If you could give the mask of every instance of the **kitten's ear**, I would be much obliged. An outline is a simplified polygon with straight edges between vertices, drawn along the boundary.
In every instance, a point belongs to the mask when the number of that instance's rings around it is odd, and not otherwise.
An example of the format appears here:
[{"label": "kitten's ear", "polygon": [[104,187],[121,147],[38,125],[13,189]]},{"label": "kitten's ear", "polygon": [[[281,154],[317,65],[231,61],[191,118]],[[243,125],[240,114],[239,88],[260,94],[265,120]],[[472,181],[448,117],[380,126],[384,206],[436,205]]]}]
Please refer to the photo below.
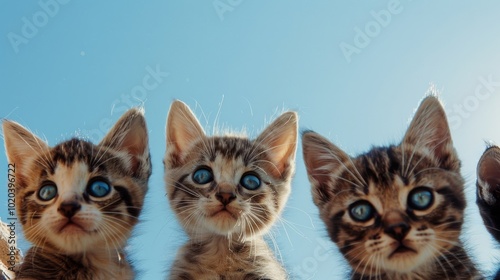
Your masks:
[{"label": "kitten's ear", "polygon": [[409,145],[417,149],[434,156],[440,163],[441,167],[451,170],[456,170],[460,168],[460,164],[453,145],[450,131],[445,111],[438,98],[434,95],[430,95],[423,99],[417,110],[413,119],[402,141],[402,145]]},{"label": "kitten's ear", "polygon": [[478,163],[477,170],[477,181],[478,189],[477,195],[487,203],[490,205],[494,204],[499,197],[500,199],[500,148],[496,146],[492,146],[485,151],[481,157]]},{"label": "kitten's ear", "polygon": [[167,119],[166,136],[167,148],[168,154],[180,159],[183,153],[187,151],[190,146],[197,140],[205,137],[205,133],[197,119],[187,105],[181,101],[175,100],[172,104],[169,111]]},{"label": "kitten's ear", "polygon": [[144,161],[149,162],[148,134],[143,109],[133,108],[125,113],[117,122],[99,144],[99,146],[111,147],[112,149],[124,152],[131,156],[132,169],[135,173],[140,166],[140,162]]},{"label": "kitten's ear", "polygon": [[9,162],[16,165],[18,171],[21,175],[26,171],[24,168],[31,158],[46,152],[51,148],[45,142],[18,123],[12,121],[4,120],[3,123],[3,130],[6,152]]},{"label": "kitten's ear", "polygon": [[350,158],[346,153],[322,136],[312,131],[305,131],[302,136],[302,140],[303,156],[309,180],[311,182],[313,195],[313,199],[316,205],[320,206],[328,202],[333,194],[333,185],[335,176]]},{"label": "kitten's ear", "polygon": [[293,171],[296,152],[298,133],[298,118],[296,112],[285,112],[269,125],[255,140],[255,142],[266,147],[266,153],[270,156],[270,160],[273,164],[275,168],[271,168],[274,175],[278,177],[288,177],[289,173]]}]

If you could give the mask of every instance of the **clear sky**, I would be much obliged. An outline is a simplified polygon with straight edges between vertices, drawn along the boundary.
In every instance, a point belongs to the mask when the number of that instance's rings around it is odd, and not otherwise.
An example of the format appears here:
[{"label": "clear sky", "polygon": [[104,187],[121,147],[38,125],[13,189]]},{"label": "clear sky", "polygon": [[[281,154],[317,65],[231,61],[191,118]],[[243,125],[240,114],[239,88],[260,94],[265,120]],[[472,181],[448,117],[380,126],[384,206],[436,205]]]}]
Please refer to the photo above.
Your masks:
[{"label": "clear sky", "polygon": [[[300,128],[316,130],[353,155],[366,151],[372,146],[399,142],[415,109],[431,83],[436,85],[446,106],[455,144],[463,163],[463,174],[467,181],[468,213],[464,237],[482,268],[491,270],[494,256],[499,255],[484,229],[475,206],[475,166],[488,141],[500,143],[500,32],[499,2],[494,1],[361,1],[256,1],[234,0],[197,1],[129,1],[127,5],[117,1],[95,1],[41,0],[5,2],[0,12],[0,117],[18,121],[46,139],[52,145],[75,136],[86,136],[97,142],[126,109],[138,105],[145,106],[154,169],[144,210],[130,247],[137,268],[143,271],[141,279],[164,279],[179,246],[186,240],[168,205],[164,190],[162,158],[165,151],[165,119],[172,99],[181,99],[191,106],[207,130],[212,131],[219,111],[218,125],[239,130],[245,127],[250,136],[256,136],[266,124],[284,109],[296,110],[300,116]],[[347,267],[329,239],[311,197],[300,148],[291,196],[282,219],[273,230],[273,237],[282,259],[294,279],[342,279]],[[0,182],[7,182],[7,160],[3,152],[0,156]],[[7,215],[6,192],[0,192],[0,218]]]}]

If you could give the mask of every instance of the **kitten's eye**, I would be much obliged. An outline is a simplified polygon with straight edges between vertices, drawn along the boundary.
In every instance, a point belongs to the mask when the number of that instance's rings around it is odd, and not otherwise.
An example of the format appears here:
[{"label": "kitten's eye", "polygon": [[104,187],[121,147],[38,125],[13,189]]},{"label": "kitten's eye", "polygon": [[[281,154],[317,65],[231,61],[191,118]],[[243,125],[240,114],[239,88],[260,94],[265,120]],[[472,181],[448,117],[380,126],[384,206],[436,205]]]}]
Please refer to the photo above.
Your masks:
[{"label": "kitten's eye", "polygon": [[432,190],[426,187],[417,187],[410,192],[408,198],[408,202],[407,202],[410,207],[416,210],[425,210],[427,209],[433,204],[434,198]]},{"label": "kitten's eye", "polygon": [[54,198],[57,194],[57,187],[53,184],[48,184],[41,187],[38,192],[38,198],[43,201],[48,201]]},{"label": "kitten's eye", "polygon": [[207,168],[201,168],[199,169],[193,173],[192,178],[195,183],[202,185],[202,184],[206,184],[212,181],[213,181],[213,176],[212,171]]},{"label": "kitten's eye", "polygon": [[356,221],[361,222],[365,222],[369,220],[374,217],[375,213],[375,211],[372,205],[367,201],[362,200],[354,203],[350,206],[349,215]]},{"label": "kitten's eye", "polygon": [[100,198],[105,196],[110,193],[111,189],[111,188],[108,183],[105,182],[101,180],[95,180],[87,187],[87,191],[91,196]]},{"label": "kitten's eye", "polygon": [[243,175],[240,181],[241,186],[249,190],[255,190],[259,188],[261,184],[261,181],[256,175],[252,174],[246,174],[244,175]]}]

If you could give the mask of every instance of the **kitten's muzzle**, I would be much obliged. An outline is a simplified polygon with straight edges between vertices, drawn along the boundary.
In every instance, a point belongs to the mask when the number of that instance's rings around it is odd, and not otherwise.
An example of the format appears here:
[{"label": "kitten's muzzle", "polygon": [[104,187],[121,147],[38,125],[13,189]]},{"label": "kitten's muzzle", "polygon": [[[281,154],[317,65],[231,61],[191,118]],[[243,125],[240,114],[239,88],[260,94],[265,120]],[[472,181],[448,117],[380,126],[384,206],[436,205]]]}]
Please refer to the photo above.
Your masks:
[{"label": "kitten's muzzle", "polygon": [[72,201],[68,202],[62,202],[58,209],[58,212],[69,219],[75,215],[81,208],[81,204],[75,201]]}]

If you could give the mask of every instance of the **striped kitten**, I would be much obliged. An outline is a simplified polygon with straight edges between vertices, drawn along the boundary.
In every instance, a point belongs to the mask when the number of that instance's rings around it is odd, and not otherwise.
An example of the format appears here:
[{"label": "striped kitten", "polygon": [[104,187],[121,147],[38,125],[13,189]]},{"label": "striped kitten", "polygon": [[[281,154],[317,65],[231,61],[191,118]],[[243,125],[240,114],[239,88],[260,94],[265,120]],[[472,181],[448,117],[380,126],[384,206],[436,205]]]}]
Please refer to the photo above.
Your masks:
[{"label": "striped kitten", "polygon": [[466,202],[463,191],[464,181],[460,173],[460,162],[454,149],[444,110],[436,97],[428,96],[422,102],[401,143],[397,146],[375,147],[366,153],[353,158],[315,132],[304,132],[303,137],[303,152],[309,178],[312,185],[313,200],[318,207],[329,234],[351,266],[352,270],[351,279],[480,279],[481,277],[463,248],[459,239]]},{"label": "striped kitten", "polygon": [[273,224],[283,209],[289,194],[291,178],[294,171],[297,135],[297,115],[292,112],[284,113],[265,129],[255,140],[234,136],[207,136],[196,118],[187,106],[178,100],[173,102],[167,120],[167,149],[164,161],[166,188],[171,207],[188,235],[189,240],[178,252],[177,257],[170,272],[170,279],[287,279],[286,273],[276,259],[264,240],[263,236]]},{"label": "striped kitten", "polygon": [[16,279],[70,279],[74,280],[107,279],[134,279],[134,272],[127,260],[123,249],[139,216],[147,189],[147,184],[151,171],[147,132],[143,113],[135,108],[125,113],[98,146],[80,139],[72,139],[51,147],[39,138],[17,123],[10,121],[4,121],[3,128],[6,150],[9,162],[16,165],[16,206],[18,218],[21,222],[26,239],[33,243],[16,273]]},{"label": "striped kitten", "polygon": [[[496,146],[490,146],[483,154],[479,161],[477,168],[477,199],[476,201],[478,206],[484,223],[487,229],[494,238],[500,243],[500,164],[500,148]],[[499,269],[494,279],[500,279],[500,269]]]}]

